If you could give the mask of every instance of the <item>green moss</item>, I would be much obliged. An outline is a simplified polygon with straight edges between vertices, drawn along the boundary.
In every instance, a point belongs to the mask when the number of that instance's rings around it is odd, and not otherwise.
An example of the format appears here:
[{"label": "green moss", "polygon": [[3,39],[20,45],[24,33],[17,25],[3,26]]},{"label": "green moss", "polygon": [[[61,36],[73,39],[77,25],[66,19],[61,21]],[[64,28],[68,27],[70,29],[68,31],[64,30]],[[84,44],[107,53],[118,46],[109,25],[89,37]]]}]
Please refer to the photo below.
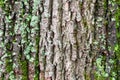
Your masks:
[{"label": "green moss", "polygon": [[115,49],[115,58],[114,56],[115,60],[114,58],[115,62],[116,67],[115,65],[114,67],[114,71],[116,72],[117,76],[115,76],[116,78],[116,80],[120,79],[120,75],[119,77],[120,71],[119,73],[120,69],[120,66],[119,68],[120,65],[119,66],[120,57],[120,7],[119,9],[120,0],[115,0],[114,2],[116,5],[117,6],[115,15],[116,25],[116,35],[117,41],[115,47],[114,51]]},{"label": "green moss", "polygon": [[40,34],[39,36],[39,32],[38,30],[38,35],[36,37],[36,45],[37,51],[35,61],[35,75],[34,80],[39,80],[39,71],[40,73],[39,68],[39,45],[40,37],[39,39]]},{"label": "green moss", "polygon": [[[35,75],[34,80],[39,80],[39,59],[38,55],[36,55],[35,66]],[[37,54],[38,54],[38,53],[37,52]]]},{"label": "green moss", "polygon": [[39,80],[39,72],[36,71],[35,75],[34,80]]},{"label": "green moss", "polygon": [[0,80],[6,80],[4,78],[4,74],[2,74],[2,77],[1,75]]},{"label": "green moss", "polygon": [[28,72],[27,65],[28,67],[27,63],[27,60],[22,61],[20,62],[22,71],[22,80],[28,80]]},{"label": "green moss", "polygon": [[20,67],[21,72],[22,70],[22,76],[21,74],[22,80],[28,80],[28,63],[26,59],[22,59],[22,54],[19,54],[18,56],[18,60]]},{"label": "green moss", "polygon": [[93,75],[95,76],[95,80],[107,80],[103,77],[101,76],[98,76],[98,74]]},{"label": "green moss", "polygon": [[9,59],[6,59],[6,70],[8,73],[12,71],[13,70],[12,65],[13,65],[12,62],[11,63]]},{"label": "green moss", "polygon": [[84,73],[85,80],[91,80],[90,76],[85,72]]},{"label": "green moss", "polygon": [[79,8],[82,9],[83,5],[82,1],[79,5]]},{"label": "green moss", "polygon": [[13,64],[11,55],[12,53],[7,51],[6,53],[8,56],[6,59],[6,72],[9,73],[12,71],[13,71],[13,66],[12,68]]},{"label": "green moss", "polygon": [[2,0],[0,0],[0,6],[1,8],[4,4],[4,1]]},{"label": "green moss", "polygon": [[9,75],[9,80],[15,79],[16,78],[12,76],[14,76],[13,70],[14,72],[13,67],[12,54],[12,53],[7,51],[7,53],[5,53],[9,56],[6,58],[6,71]]},{"label": "green moss", "polygon": [[108,5],[106,4],[108,4],[107,0],[104,0],[104,9],[106,10]]},{"label": "green moss", "polygon": [[[40,57],[36,56],[35,65],[35,75],[34,80],[39,80],[39,60],[38,62],[39,58]],[[37,54],[38,54],[38,53],[37,52]]]}]

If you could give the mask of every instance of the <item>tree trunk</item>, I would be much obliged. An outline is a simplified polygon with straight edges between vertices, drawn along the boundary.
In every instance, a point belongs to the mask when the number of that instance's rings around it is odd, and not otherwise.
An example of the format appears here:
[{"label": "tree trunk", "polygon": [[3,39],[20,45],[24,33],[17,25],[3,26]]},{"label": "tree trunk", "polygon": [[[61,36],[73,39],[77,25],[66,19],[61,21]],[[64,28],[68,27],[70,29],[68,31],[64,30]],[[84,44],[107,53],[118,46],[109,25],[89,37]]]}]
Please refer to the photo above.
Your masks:
[{"label": "tree trunk", "polygon": [[[0,80],[38,80],[101,80],[96,78],[95,74],[96,70],[96,66],[95,63],[96,59],[99,55],[104,54],[106,59],[105,61],[106,65],[104,66],[110,66],[108,61],[110,57],[113,53],[113,48],[116,40],[115,37],[115,22],[113,18],[115,7],[107,0],[50,0],[5,0],[1,5],[0,11],[1,15],[0,24],[0,68],[1,66],[0,73]],[[105,80],[109,80],[108,76]]]}]

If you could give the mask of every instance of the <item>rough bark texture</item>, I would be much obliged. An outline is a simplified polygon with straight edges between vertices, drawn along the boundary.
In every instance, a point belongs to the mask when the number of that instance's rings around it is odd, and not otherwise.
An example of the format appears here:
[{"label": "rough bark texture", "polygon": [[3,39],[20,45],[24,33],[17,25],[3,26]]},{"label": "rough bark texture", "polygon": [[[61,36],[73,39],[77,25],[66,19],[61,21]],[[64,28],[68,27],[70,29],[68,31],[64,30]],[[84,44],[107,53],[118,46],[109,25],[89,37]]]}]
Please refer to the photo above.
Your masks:
[{"label": "rough bark texture", "polygon": [[[108,56],[108,52],[112,56],[112,50],[109,50],[109,46],[113,49],[112,47],[115,43],[115,28],[114,21],[112,21],[114,6],[112,6],[108,0],[24,0],[16,0],[18,1],[11,0],[7,0],[3,8],[0,8],[0,45],[0,61],[2,62],[0,65],[1,69],[0,70],[0,80],[9,80],[7,79],[15,80],[13,79],[20,80],[96,80],[94,75],[95,75],[96,68],[94,63],[99,54],[100,56],[101,51],[107,51],[106,56]],[[106,80],[110,80],[107,77]],[[107,57],[106,62],[107,62]]]}]

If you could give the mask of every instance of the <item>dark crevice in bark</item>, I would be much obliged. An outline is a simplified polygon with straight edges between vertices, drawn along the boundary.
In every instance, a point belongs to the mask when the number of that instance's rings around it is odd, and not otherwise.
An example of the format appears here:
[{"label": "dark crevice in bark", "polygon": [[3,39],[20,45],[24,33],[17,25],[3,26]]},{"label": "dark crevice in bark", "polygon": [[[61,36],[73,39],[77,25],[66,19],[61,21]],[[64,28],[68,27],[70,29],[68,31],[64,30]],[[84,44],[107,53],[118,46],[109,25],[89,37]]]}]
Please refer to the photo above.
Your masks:
[{"label": "dark crevice in bark", "polygon": [[20,14],[24,15],[26,10],[26,7],[24,2],[22,0],[21,4],[22,2],[22,13]]},{"label": "dark crevice in bark", "polygon": [[47,63],[46,62],[46,54],[45,56],[46,50],[47,50],[45,45],[44,44],[44,49],[42,54],[43,58],[43,63],[44,71],[41,72],[44,74],[43,77],[44,80],[45,78],[45,72]]},{"label": "dark crevice in bark", "polygon": [[97,37],[96,33],[97,33],[96,29],[96,25],[98,24],[96,24],[98,13],[98,7],[99,9],[98,4],[98,0],[96,0],[94,8],[94,39],[98,38]]},{"label": "dark crevice in bark", "polygon": [[87,80],[88,77],[87,70],[88,65],[87,67],[88,61],[87,63],[88,59],[87,56],[85,60],[85,65],[84,69],[85,73],[84,74],[85,80]]},{"label": "dark crevice in bark", "polygon": [[105,32],[106,38],[105,37],[106,43],[106,49],[108,52],[108,26],[109,22],[108,19],[109,15],[108,17],[108,9],[109,11],[108,4],[108,0],[105,0],[105,5],[104,3],[105,7],[105,23],[104,24],[105,28]]},{"label": "dark crevice in bark", "polygon": [[53,31],[50,32],[51,37],[50,38],[51,42],[50,46],[51,44],[51,56],[50,54],[51,58],[51,62],[53,65],[54,59],[55,54],[54,56],[55,53],[55,45],[53,43],[54,35],[55,35]]},{"label": "dark crevice in bark", "polygon": [[[26,74],[27,72],[27,76],[26,76],[28,80],[29,80],[29,61],[25,58],[26,63],[27,63],[26,67],[27,71]],[[24,73],[24,72],[23,71],[23,73]]]},{"label": "dark crevice in bark", "polygon": [[5,77],[4,72],[1,77],[1,80],[5,80]]},{"label": "dark crevice in bark", "polygon": [[59,5],[58,10],[59,14],[59,18],[60,26],[59,25],[60,28],[59,29],[60,33],[59,31],[60,35],[60,39],[61,47],[61,51],[62,63],[61,62],[62,66],[62,69],[61,67],[62,71],[61,74],[62,72],[62,80],[64,80],[65,77],[63,76],[65,76],[64,71],[65,71],[64,68],[64,58],[63,54],[65,53],[63,50],[63,44],[64,46],[63,41],[63,37],[62,33],[63,35],[62,31],[62,27],[63,13],[63,3],[62,5],[63,1],[64,0],[58,0]]},{"label": "dark crevice in bark", "polygon": [[[41,33],[40,31],[41,27],[40,24],[42,17],[41,16],[43,12],[40,11],[40,7],[38,10],[39,15],[38,18],[39,16],[38,26],[38,30],[37,34],[38,32],[36,40],[37,48],[36,58],[36,62],[35,65],[36,63],[35,68],[35,73],[37,77],[38,80],[41,79],[39,77],[40,73],[40,69],[39,60],[39,54],[40,50],[39,52],[40,47],[39,42],[40,44],[40,36],[41,38],[40,33]],[[40,5],[43,5],[42,1],[40,4]],[[44,6],[40,6],[42,7]]]},{"label": "dark crevice in bark", "polygon": [[76,36],[80,35],[78,33],[78,23],[76,19],[75,20],[75,24],[74,28],[75,26],[74,31],[74,36],[76,41],[75,46],[76,44],[76,51],[77,55],[76,53],[77,58],[76,56],[77,59],[75,60],[79,59],[79,48],[78,37]]},{"label": "dark crevice in bark", "polygon": [[68,0],[67,3],[68,1],[68,11],[72,11],[71,10],[70,6],[71,8],[71,2],[73,2]]},{"label": "dark crevice in bark", "polygon": [[[97,28],[96,30],[97,23],[98,9],[99,7],[98,0],[96,0],[94,4],[94,10],[93,14],[94,18],[94,26],[93,24],[94,30],[93,37],[94,41],[97,40],[98,35],[96,35],[97,33]],[[94,51],[94,49],[92,48],[94,48],[93,44],[91,45],[90,46],[91,51],[90,49],[91,53],[90,51],[91,55],[92,57],[93,55],[91,65],[92,70],[91,68],[90,72],[90,79],[93,80],[95,79],[95,75],[94,77],[95,72],[94,67],[95,69],[95,63],[94,65],[95,62],[97,53],[93,54],[92,55],[92,51]],[[97,51],[96,49],[95,51]]]},{"label": "dark crevice in bark", "polygon": [[48,30],[51,30],[52,20],[53,8],[53,0],[50,0],[49,7],[49,14],[50,12],[49,16],[50,14],[48,21]]},{"label": "dark crevice in bark", "polygon": [[10,11],[14,10],[14,6],[15,2],[14,0],[9,0],[9,4],[11,5],[12,10]]},{"label": "dark crevice in bark", "polygon": [[[81,0],[83,1],[79,3],[81,12],[81,16],[84,17],[83,12],[84,14],[84,5],[83,7],[84,3],[84,0]],[[83,19],[83,18],[82,17],[82,19]]]},{"label": "dark crevice in bark", "polygon": [[5,36],[6,26],[5,21],[5,17],[4,15],[3,24],[3,43],[5,40]]},{"label": "dark crevice in bark", "polygon": [[[48,62],[48,65],[51,65],[53,63],[53,55],[54,55],[53,51],[51,51],[51,48],[52,48],[52,50],[53,50],[53,46],[51,46],[53,43],[50,43],[53,42],[53,36],[54,36],[54,32],[51,30],[51,25],[52,25],[52,16],[53,16],[53,2],[54,0],[51,0],[49,1],[49,8],[48,8],[49,17],[48,17],[48,27],[47,27],[47,32],[46,32],[46,41],[47,41],[46,50],[45,51],[47,51],[47,47],[50,48],[50,51],[48,51],[48,52],[50,52],[49,56],[46,55],[45,57],[46,62],[44,67],[45,67],[45,70],[46,72],[45,72],[47,74],[47,73],[51,73],[49,71],[46,70],[48,70],[46,66],[47,66],[47,62]],[[49,79],[52,80],[52,76],[47,76],[45,77],[46,80],[48,79],[49,80]],[[49,57],[49,59],[47,57]],[[49,61],[47,61],[48,59]],[[50,41],[52,41],[50,42]],[[47,53],[47,52],[46,52]]]},{"label": "dark crevice in bark", "polygon": [[56,80],[56,76],[57,70],[57,65],[58,64],[54,65],[54,80]]},{"label": "dark crevice in bark", "polygon": [[70,61],[72,58],[72,53],[73,49],[72,51],[72,46],[71,42],[69,42],[70,50]]},{"label": "dark crevice in bark", "polygon": [[[28,15],[32,15],[32,10],[34,10],[32,8],[33,5],[32,5],[32,0],[30,0],[28,2],[29,5],[28,6],[30,7],[28,8]],[[30,26],[30,23],[31,23],[31,19],[28,21],[25,19],[26,23],[28,26],[29,29],[32,29],[32,26]],[[29,37],[31,33],[31,30],[29,32],[26,30],[27,31],[27,37]],[[26,13],[27,13],[27,10],[26,10]],[[27,8],[26,9],[27,9]],[[31,52],[30,53],[31,53]],[[31,55],[31,54],[30,55]]]},{"label": "dark crevice in bark", "polygon": [[29,6],[28,13],[31,14],[32,14],[33,6],[33,1],[31,0],[28,1]]},{"label": "dark crevice in bark", "polygon": [[[63,39],[62,39],[62,20],[63,20],[63,4],[62,4],[63,3],[63,0],[59,0],[58,2],[59,2],[59,8],[58,11],[59,11],[59,21],[60,21],[60,37],[61,37],[62,50],[63,49],[63,44],[62,44],[63,43]],[[59,2],[60,1],[60,2]]]},{"label": "dark crevice in bark", "polygon": [[[108,14],[109,7],[108,9],[109,4],[108,6],[108,0],[105,0],[104,5],[104,13],[105,17],[104,15],[105,20],[104,24],[105,28],[105,44],[106,54],[105,58],[106,56],[105,61],[104,68],[105,72],[109,73],[107,70],[109,61],[108,63],[109,60],[109,57],[108,56],[109,52],[108,47],[109,47],[108,42],[108,33],[109,23],[108,18],[109,17]],[[108,79],[107,77],[106,79]],[[107,63],[107,64],[106,65],[106,63]]]},{"label": "dark crevice in bark", "polygon": [[[13,26],[11,30],[12,34],[12,42],[13,48],[12,53],[12,58],[13,64],[17,65],[16,62],[18,54],[15,50],[16,50],[17,46],[14,44],[15,39],[16,41],[16,36],[14,35],[16,35],[14,31],[15,27],[16,15],[16,13],[14,11],[11,16],[12,16],[11,21],[12,19],[11,25]],[[16,71],[17,72],[15,68],[13,68],[15,78],[17,79],[16,76],[17,78],[16,74],[17,75]],[[13,53],[16,53],[15,56]],[[15,42],[16,44],[17,42],[18,41]],[[19,51],[18,49],[17,51]]]}]

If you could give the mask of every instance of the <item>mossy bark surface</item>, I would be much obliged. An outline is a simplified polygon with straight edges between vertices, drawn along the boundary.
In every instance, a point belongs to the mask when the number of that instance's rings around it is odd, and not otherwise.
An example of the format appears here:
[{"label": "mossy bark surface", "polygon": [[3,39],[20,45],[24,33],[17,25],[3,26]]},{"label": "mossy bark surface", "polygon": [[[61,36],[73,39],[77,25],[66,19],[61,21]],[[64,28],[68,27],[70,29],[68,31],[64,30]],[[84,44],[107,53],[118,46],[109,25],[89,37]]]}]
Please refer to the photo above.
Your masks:
[{"label": "mossy bark surface", "polygon": [[[115,22],[119,23],[118,18],[114,19],[114,15],[120,15],[115,13],[116,9],[116,3],[113,4],[112,1],[106,0],[1,0],[0,3],[0,68],[1,66],[0,73],[0,80],[99,80],[103,79],[104,80],[108,80],[112,79],[111,77],[112,69],[111,65],[112,64],[108,61],[114,57],[114,46],[116,42],[119,44],[119,35],[115,36],[116,32],[119,34],[119,27],[115,28]],[[101,57],[102,71],[109,76],[103,76],[100,71],[101,69],[97,66],[101,66],[95,61],[100,57]],[[120,68],[116,65],[117,69]],[[119,64],[119,62],[117,56],[117,60]],[[117,80],[120,77],[116,77]],[[117,76],[119,73],[117,71]]]}]

